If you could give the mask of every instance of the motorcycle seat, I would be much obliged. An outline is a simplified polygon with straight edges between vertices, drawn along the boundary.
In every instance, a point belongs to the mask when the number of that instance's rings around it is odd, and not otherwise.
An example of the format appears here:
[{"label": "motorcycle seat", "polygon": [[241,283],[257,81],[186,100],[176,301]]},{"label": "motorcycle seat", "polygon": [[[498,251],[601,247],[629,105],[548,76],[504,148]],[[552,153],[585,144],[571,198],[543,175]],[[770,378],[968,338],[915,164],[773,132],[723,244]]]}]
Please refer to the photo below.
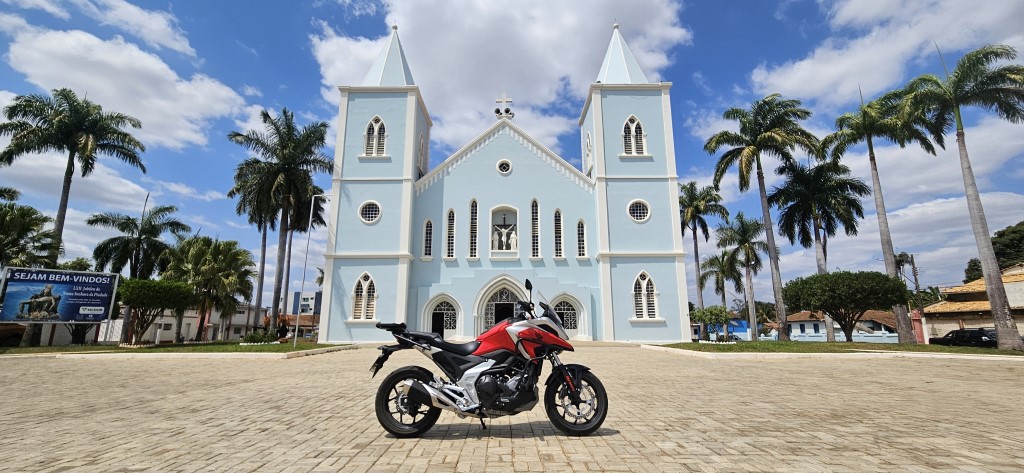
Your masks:
[{"label": "motorcycle seat", "polygon": [[472,354],[480,346],[481,342],[475,341],[464,343],[453,343],[445,341],[440,334],[432,332],[408,332],[409,335],[439,349],[453,353],[462,356],[466,356]]}]

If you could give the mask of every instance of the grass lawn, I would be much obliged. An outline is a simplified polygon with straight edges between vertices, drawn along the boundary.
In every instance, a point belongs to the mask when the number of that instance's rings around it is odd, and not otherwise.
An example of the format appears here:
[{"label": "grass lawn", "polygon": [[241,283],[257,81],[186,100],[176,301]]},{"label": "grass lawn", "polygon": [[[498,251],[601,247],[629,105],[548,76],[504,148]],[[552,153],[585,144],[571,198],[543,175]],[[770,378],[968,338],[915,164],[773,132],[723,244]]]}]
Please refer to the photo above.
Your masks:
[{"label": "grass lawn", "polygon": [[0,347],[0,354],[27,354],[99,352],[165,353],[173,352],[186,353],[250,352],[285,353],[289,352],[334,347],[339,345],[323,344],[300,341],[295,349],[291,343],[241,346],[238,342],[216,342],[200,344],[168,344],[147,348],[121,348],[109,345],[85,345],[42,347]]},{"label": "grass lawn", "polygon": [[1002,350],[987,348],[965,347],[954,347],[922,344],[912,345],[847,342],[799,342],[759,341],[757,342],[738,342],[734,344],[682,343],[663,345],[667,347],[697,351],[712,352],[809,353],[848,353],[867,350],[876,351],[896,351],[938,353],[1004,355],[1024,356],[1024,351]]}]

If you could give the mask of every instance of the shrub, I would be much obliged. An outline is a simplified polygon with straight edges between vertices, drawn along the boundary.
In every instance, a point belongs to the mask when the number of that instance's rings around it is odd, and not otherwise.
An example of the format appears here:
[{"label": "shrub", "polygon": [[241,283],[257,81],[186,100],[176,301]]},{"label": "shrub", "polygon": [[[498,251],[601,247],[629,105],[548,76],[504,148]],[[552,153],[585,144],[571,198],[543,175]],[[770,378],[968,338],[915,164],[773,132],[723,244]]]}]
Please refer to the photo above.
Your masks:
[{"label": "shrub", "polygon": [[250,333],[244,336],[242,340],[243,343],[273,343],[278,341],[276,334],[268,331],[261,331],[263,330]]}]

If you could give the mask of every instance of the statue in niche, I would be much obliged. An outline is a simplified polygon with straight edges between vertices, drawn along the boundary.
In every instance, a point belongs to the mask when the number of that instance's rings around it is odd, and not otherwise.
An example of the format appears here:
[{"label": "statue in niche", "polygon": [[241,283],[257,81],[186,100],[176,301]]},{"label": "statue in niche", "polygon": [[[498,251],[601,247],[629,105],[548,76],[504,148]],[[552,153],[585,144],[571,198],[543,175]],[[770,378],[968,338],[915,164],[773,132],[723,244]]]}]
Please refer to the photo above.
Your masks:
[{"label": "statue in niche", "polygon": [[514,226],[510,229],[510,233],[509,242],[510,250],[518,250],[518,238]]},{"label": "statue in niche", "polygon": [[497,224],[493,226],[494,231],[491,237],[492,250],[503,251],[516,250],[518,247],[518,237],[516,234],[514,224]]},{"label": "statue in niche", "polygon": [[495,230],[491,238],[491,250],[495,250],[499,249],[499,229],[495,225]]}]

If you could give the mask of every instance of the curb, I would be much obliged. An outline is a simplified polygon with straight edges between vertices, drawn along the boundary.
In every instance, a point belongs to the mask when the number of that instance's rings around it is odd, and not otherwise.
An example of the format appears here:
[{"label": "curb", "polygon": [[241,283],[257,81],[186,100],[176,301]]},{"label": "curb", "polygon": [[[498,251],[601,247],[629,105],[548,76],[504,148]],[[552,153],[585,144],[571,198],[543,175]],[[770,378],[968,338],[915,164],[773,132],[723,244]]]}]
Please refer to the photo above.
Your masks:
[{"label": "curb", "polygon": [[675,353],[686,356],[708,359],[725,360],[736,359],[747,360],[812,359],[863,359],[908,358],[958,359],[1024,362],[1024,356],[988,355],[909,352],[869,352],[847,353],[770,353],[748,352],[706,352],[649,345],[639,345],[644,349]]},{"label": "curb", "polygon": [[96,360],[103,359],[107,360],[116,359],[146,359],[150,360],[181,359],[274,359],[291,359],[339,351],[358,349],[358,345],[344,345],[346,346],[329,347],[285,353],[229,352],[213,353],[81,353],[34,354],[30,355],[10,355],[11,358],[43,358]]}]

